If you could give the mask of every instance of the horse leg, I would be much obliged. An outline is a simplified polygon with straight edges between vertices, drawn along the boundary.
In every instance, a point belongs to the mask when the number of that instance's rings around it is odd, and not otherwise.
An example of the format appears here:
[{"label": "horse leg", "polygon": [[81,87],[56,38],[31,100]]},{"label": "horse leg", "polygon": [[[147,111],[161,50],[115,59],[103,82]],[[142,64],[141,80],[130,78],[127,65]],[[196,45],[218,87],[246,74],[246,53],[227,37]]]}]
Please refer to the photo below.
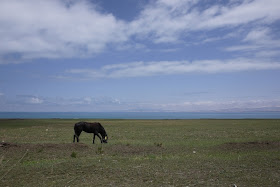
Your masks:
[{"label": "horse leg", "polygon": [[73,142],[75,142],[75,137],[78,143],[79,141],[79,137],[81,133],[82,132],[75,132],[73,139]]},{"label": "horse leg", "polygon": [[99,138],[101,142],[102,144],[103,142],[101,136],[98,134],[96,134]]},{"label": "horse leg", "polygon": [[77,142],[79,142],[79,135],[76,135]]},{"label": "horse leg", "polygon": [[74,133],[73,142],[75,142],[75,137],[78,143],[79,141],[79,136],[75,134]]},{"label": "horse leg", "polygon": [[94,145],[95,138],[95,134],[93,134],[93,143]]}]

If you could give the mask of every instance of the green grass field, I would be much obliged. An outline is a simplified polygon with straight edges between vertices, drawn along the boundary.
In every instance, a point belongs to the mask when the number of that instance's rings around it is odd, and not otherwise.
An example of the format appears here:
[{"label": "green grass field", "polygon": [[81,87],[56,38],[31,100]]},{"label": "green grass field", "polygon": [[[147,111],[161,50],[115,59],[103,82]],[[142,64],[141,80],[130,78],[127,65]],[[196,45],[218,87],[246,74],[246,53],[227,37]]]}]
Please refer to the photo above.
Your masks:
[{"label": "green grass field", "polygon": [[280,186],[280,120],[83,120],[88,122],[99,121],[105,128],[109,137],[108,144],[101,144],[98,138],[92,145],[92,134],[82,133],[80,137],[80,143],[73,143],[73,126],[78,120],[47,119],[49,120],[7,120],[1,119],[0,124],[0,186],[231,186],[235,185],[240,186]]}]

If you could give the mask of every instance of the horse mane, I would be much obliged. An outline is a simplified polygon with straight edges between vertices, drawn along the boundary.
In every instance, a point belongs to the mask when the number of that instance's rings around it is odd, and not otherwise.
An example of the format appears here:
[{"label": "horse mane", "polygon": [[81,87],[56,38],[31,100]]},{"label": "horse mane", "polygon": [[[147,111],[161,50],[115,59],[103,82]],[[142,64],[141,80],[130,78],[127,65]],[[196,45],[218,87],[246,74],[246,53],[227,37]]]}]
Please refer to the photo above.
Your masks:
[{"label": "horse mane", "polygon": [[102,131],[102,135],[105,135],[103,136],[107,135],[107,134],[103,126],[99,123],[98,123],[100,126],[100,130]]}]

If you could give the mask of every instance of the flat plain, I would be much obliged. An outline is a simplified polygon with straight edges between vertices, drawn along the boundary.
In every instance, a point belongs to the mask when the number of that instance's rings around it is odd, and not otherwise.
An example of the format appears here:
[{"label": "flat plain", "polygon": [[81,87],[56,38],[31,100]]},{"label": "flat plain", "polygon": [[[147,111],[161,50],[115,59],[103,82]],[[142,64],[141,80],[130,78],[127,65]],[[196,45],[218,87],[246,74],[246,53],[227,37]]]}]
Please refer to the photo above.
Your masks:
[{"label": "flat plain", "polygon": [[92,134],[82,133],[80,137],[80,143],[73,143],[73,124],[81,120],[67,119],[0,119],[0,186],[235,186],[280,186],[280,120],[257,120],[251,119],[245,120],[212,120],[208,119],[198,120],[101,120],[83,119],[90,122],[98,121],[104,126],[109,137],[108,144],[101,144],[98,138],[92,145]]}]

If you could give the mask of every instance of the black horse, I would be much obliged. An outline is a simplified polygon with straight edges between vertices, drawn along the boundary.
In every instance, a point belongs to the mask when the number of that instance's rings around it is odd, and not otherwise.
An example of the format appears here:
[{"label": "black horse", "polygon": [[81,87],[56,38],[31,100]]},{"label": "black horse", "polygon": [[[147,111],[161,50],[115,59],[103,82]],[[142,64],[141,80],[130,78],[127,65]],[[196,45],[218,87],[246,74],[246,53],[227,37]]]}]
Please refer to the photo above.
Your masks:
[{"label": "black horse", "polygon": [[[75,134],[74,135],[73,142],[75,142],[75,138],[76,138],[78,143],[79,141],[79,137],[82,131],[84,131],[88,133],[93,133],[93,143],[94,145],[95,137],[96,136],[100,137],[101,143],[107,143],[108,137],[106,132],[104,128],[100,123],[96,122],[92,123],[84,122],[79,122],[75,124],[74,127]],[[99,134],[100,132],[100,136]]]}]

